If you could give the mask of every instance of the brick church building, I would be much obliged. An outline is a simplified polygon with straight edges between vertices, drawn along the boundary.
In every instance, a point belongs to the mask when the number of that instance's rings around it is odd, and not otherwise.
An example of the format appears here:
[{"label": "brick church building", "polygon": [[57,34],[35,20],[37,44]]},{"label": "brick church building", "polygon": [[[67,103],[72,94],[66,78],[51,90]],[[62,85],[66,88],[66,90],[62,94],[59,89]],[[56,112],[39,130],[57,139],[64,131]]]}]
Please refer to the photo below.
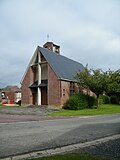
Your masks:
[{"label": "brick church building", "polygon": [[22,94],[22,101],[21,99],[22,104],[29,105],[60,105],[62,106],[64,104],[71,94],[78,90],[78,86],[75,81],[74,77],[77,71],[82,71],[84,68],[82,64],[72,60],[68,58],[61,55],[60,54],[60,46],[57,45],[52,42],[48,42],[43,45],[43,47],[38,46],[29,64],[23,77],[21,82]]}]

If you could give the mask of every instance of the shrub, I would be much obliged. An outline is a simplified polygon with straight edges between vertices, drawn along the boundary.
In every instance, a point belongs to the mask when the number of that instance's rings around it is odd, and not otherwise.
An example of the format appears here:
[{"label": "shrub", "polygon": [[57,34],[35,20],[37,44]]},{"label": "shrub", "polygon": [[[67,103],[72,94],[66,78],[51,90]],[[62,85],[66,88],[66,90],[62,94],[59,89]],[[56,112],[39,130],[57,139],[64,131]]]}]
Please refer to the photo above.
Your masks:
[{"label": "shrub", "polygon": [[88,103],[88,107],[86,108],[92,108],[97,105],[97,101],[96,97],[85,95],[86,99]]},{"label": "shrub", "polygon": [[119,104],[119,97],[118,97],[114,95],[110,97],[110,103],[115,104]]},{"label": "shrub", "polygon": [[88,103],[86,98],[84,94],[78,93],[76,94],[74,94],[70,96],[63,108],[66,109],[74,110],[78,110],[83,109],[88,107]]},{"label": "shrub", "polygon": [[99,98],[99,103],[102,104],[109,104],[110,102],[110,97],[106,95],[100,95]]}]

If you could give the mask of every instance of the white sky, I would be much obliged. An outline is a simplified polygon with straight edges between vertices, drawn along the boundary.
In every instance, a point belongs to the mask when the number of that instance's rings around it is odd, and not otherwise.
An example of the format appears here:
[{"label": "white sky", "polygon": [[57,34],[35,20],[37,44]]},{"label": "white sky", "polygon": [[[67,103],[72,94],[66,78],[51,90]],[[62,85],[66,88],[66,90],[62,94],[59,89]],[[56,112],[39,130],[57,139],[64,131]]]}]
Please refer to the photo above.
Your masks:
[{"label": "white sky", "polygon": [[42,46],[47,40],[47,33],[50,37],[49,40],[61,46],[61,54],[77,61],[83,64],[84,66],[88,63],[89,67],[96,69],[100,68],[104,70],[109,70],[107,69],[115,70],[120,69],[120,0],[0,0],[0,87],[8,85],[18,85],[35,50],[38,45]]}]

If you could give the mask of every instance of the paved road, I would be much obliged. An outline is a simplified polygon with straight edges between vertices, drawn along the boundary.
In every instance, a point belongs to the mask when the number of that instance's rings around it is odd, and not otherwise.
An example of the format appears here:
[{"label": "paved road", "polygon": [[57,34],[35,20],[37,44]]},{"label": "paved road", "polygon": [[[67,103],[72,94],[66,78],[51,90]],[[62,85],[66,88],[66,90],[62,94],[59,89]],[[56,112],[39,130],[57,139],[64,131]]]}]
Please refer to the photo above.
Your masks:
[{"label": "paved road", "polygon": [[59,119],[52,120],[29,122],[24,122],[4,123],[0,123],[0,158],[15,155],[34,151],[47,149],[51,148],[55,148],[60,146],[64,146],[70,144],[89,141],[103,137],[112,135],[120,133],[120,114],[115,114],[117,115],[98,116],[90,117],[82,117],[84,118],[79,117],[68,119],[63,119],[57,120]]}]

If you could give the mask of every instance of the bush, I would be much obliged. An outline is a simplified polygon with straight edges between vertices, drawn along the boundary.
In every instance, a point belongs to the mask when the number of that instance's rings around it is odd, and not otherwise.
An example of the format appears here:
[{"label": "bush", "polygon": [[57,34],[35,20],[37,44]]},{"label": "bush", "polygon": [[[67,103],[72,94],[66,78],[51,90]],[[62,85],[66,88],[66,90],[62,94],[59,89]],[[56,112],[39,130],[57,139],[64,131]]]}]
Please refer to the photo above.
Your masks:
[{"label": "bush", "polygon": [[119,99],[120,98],[114,95],[110,97],[110,103],[113,104],[119,104],[119,100],[120,101]]},{"label": "bush", "polygon": [[88,107],[88,103],[86,98],[84,97],[86,96],[80,93],[76,93],[78,94],[74,94],[70,96],[66,103],[63,107],[64,109],[77,110],[83,109]]},{"label": "bush", "polygon": [[70,97],[67,101],[63,107],[64,109],[77,110],[83,109],[86,108],[94,108],[92,107],[96,106],[97,102],[97,99],[94,97],[90,97],[92,96],[85,95],[81,93],[76,93],[78,94],[74,94],[71,96]]},{"label": "bush", "polygon": [[88,103],[88,107],[86,108],[94,108],[92,107],[97,106],[97,101],[96,97],[85,95],[86,99]]},{"label": "bush", "polygon": [[110,97],[106,95],[100,95],[99,98],[99,103],[102,104],[109,104],[110,102]]}]

